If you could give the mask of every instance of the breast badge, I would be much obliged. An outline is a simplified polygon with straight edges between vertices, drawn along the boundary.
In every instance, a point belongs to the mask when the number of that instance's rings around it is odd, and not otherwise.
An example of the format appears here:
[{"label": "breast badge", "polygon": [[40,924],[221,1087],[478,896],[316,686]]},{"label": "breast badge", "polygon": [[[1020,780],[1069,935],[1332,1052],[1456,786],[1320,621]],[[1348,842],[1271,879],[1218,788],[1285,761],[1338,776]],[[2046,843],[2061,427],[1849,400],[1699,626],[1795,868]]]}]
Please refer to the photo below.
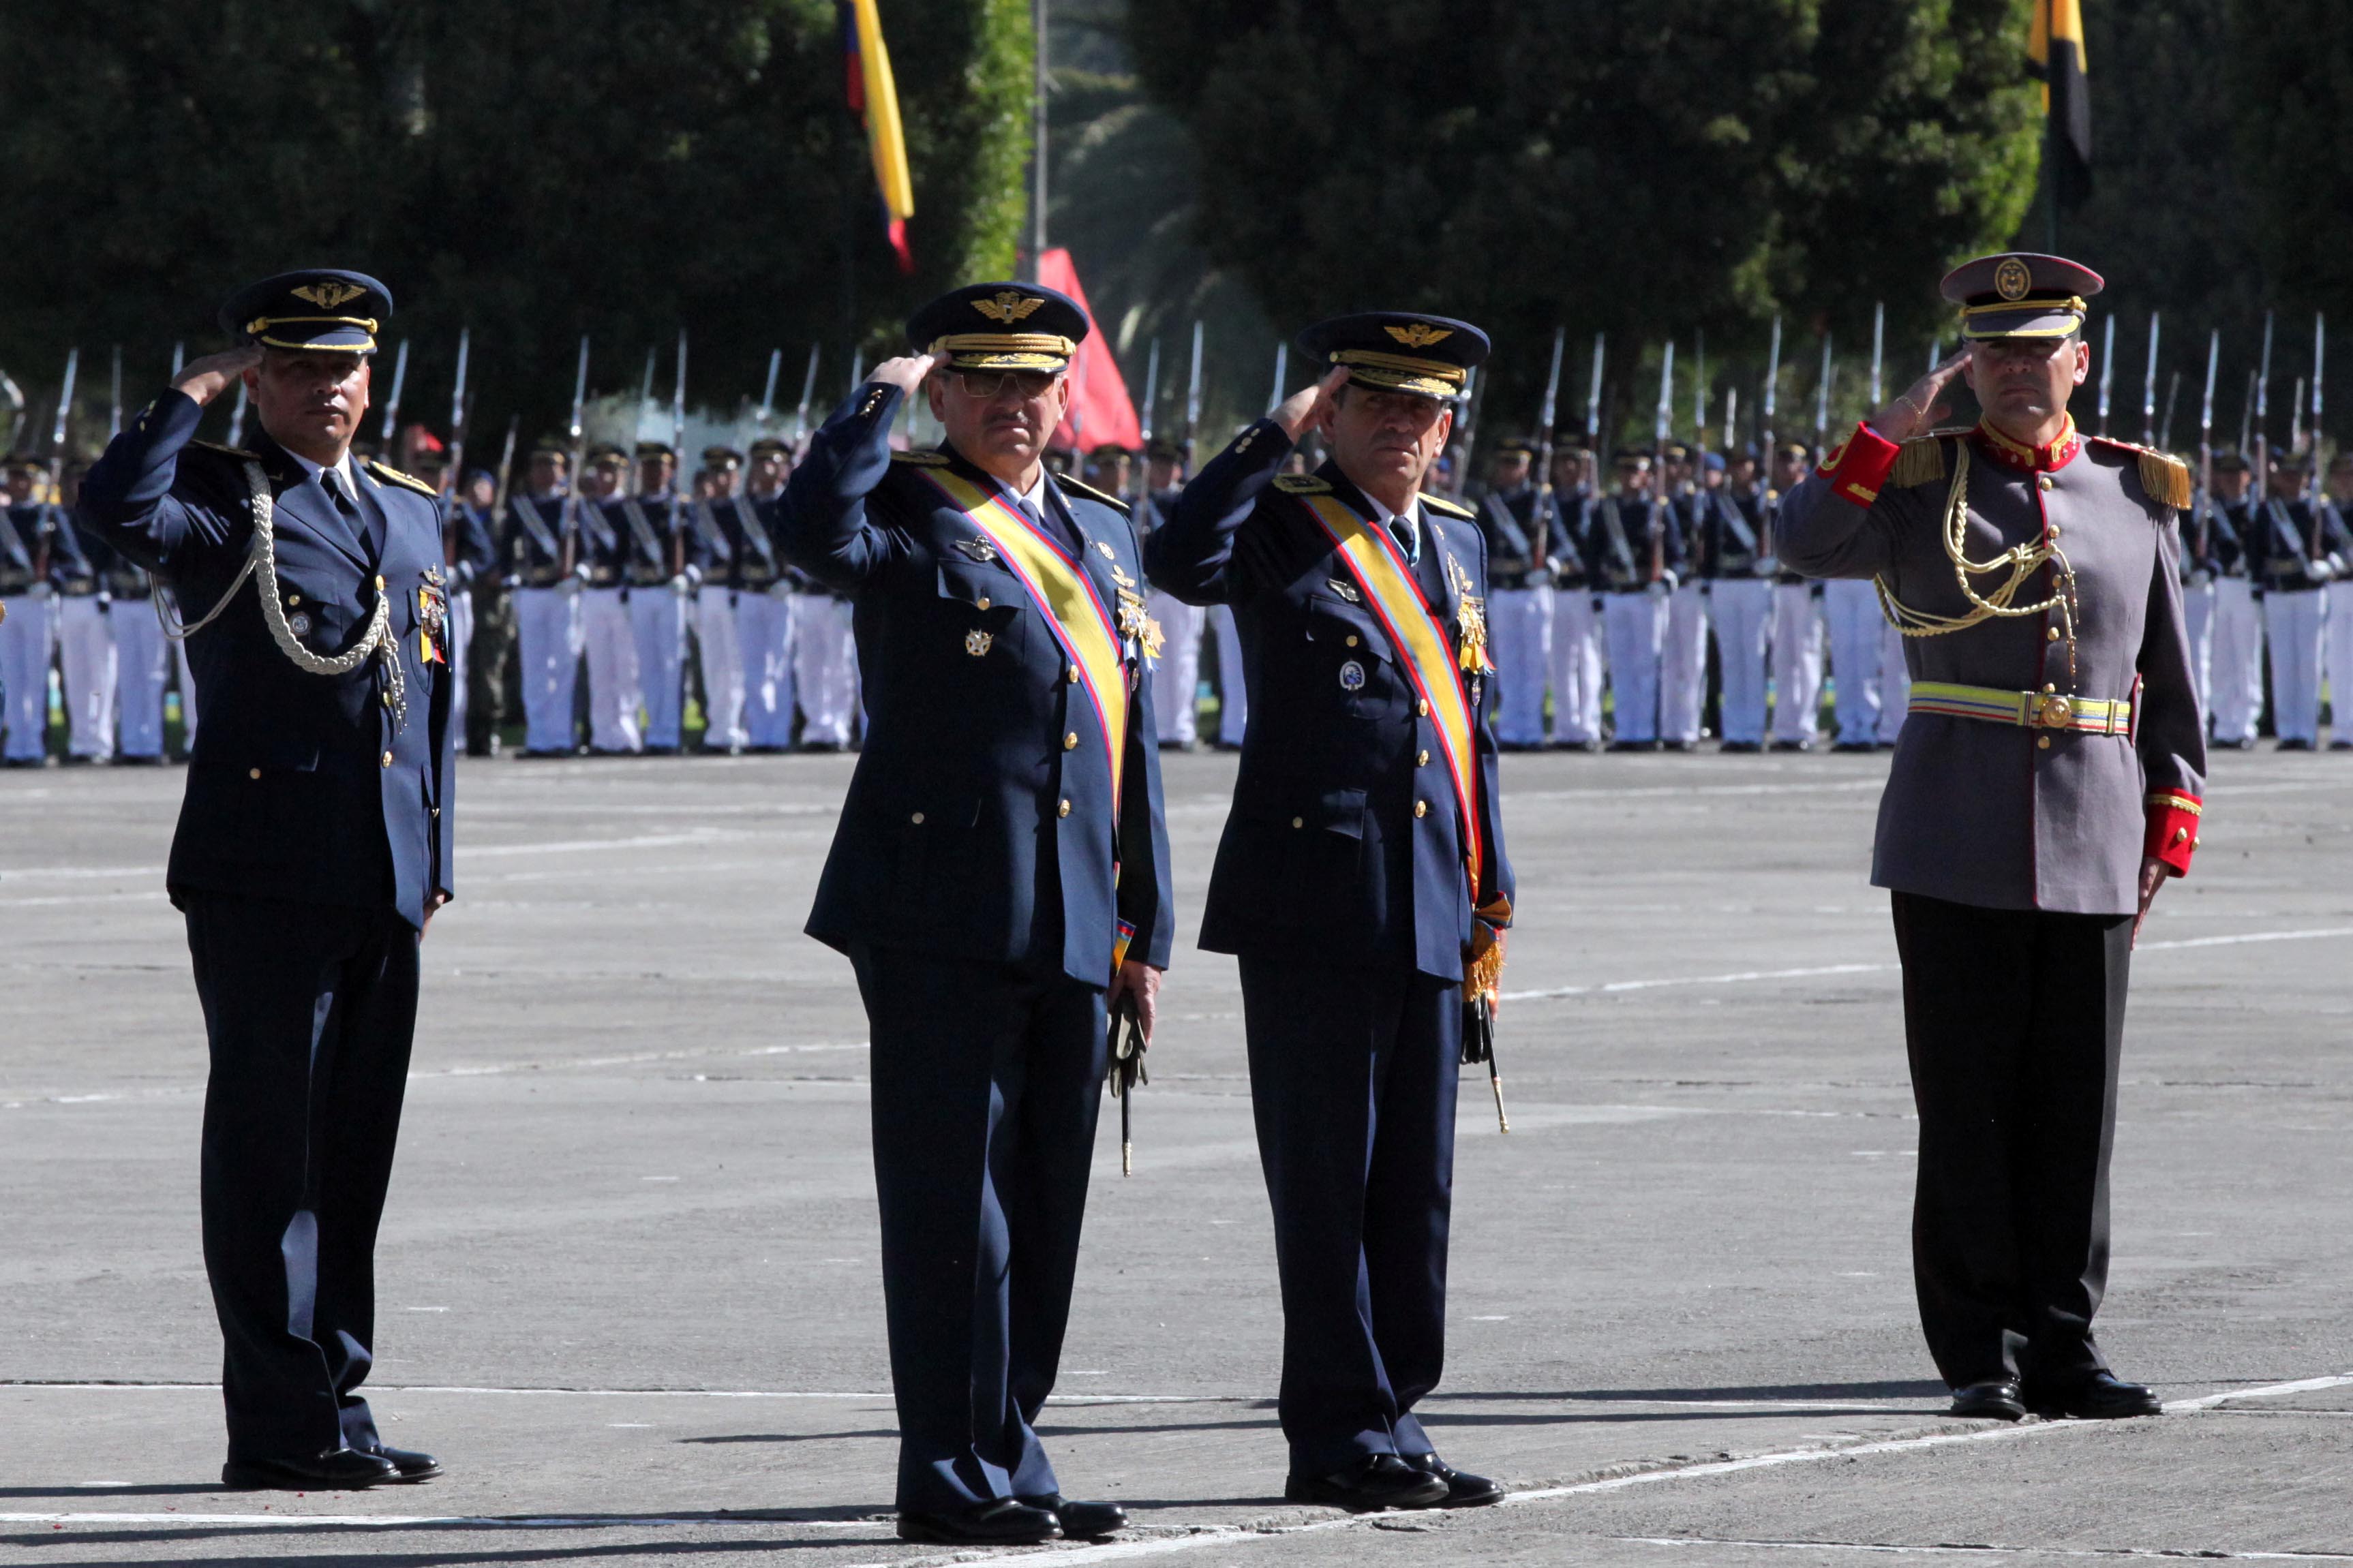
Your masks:
[{"label": "breast badge", "polygon": [[446,590],[441,586],[438,568],[427,573],[427,581],[417,590],[417,611],[419,626],[419,660],[423,663],[446,662],[448,605]]},{"label": "breast badge", "polygon": [[1353,659],[1343,663],[1338,671],[1339,685],[1345,691],[1354,692],[1361,690],[1366,686],[1366,677],[1365,669],[1361,663]]},{"label": "breast badge", "polygon": [[997,560],[997,552],[987,542],[976,539],[958,539],[954,542],[956,548],[974,561],[986,563]]},{"label": "breast badge", "polygon": [[966,632],[965,639],[965,649],[967,654],[976,658],[985,657],[990,650],[993,644],[993,635],[984,630],[975,629]]},{"label": "breast badge", "polygon": [[1361,594],[1354,584],[1343,579],[1327,579],[1328,585],[1335,595],[1345,601],[1354,605],[1361,602]]}]

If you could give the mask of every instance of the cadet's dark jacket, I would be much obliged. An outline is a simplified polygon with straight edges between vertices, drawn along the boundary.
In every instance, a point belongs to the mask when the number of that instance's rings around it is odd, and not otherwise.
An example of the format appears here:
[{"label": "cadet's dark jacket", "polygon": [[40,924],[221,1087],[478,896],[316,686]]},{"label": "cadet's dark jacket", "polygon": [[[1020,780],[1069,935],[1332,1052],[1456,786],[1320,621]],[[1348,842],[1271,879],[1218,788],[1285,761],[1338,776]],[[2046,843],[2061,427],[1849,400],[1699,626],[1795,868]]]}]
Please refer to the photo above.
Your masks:
[{"label": "cadet's dark jacket", "polygon": [[745,497],[739,499],[736,519],[740,540],[732,583],[739,588],[765,593],[778,583],[787,584],[792,591],[800,591],[807,579],[787,563],[777,538],[778,519],[783,502],[782,490],[764,498]]},{"label": "cadet's dark jacket", "polygon": [[735,497],[720,498],[689,498],[681,502],[681,536],[683,560],[690,574],[698,584],[733,586],[736,561],[744,539],[736,510],[740,503]]},{"label": "cadet's dark jacket", "polygon": [[603,521],[615,533],[621,580],[628,586],[642,587],[666,584],[678,574],[679,531],[686,527],[685,506],[671,491],[656,494],[637,494],[608,499],[602,506]]},{"label": "cadet's dark jacket", "polygon": [[1754,580],[1764,546],[1767,492],[1760,488],[1744,496],[1736,494],[1728,485],[1712,494],[1715,498],[1704,515],[1704,537],[1701,552],[1704,576],[1713,579]]},{"label": "cadet's dark jacket", "polygon": [[55,531],[49,507],[36,503],[0,508],[0,594],[12,596],[26,594],[37,583],[47,579],[47,557]]},{"label": "cadet's dark jacket", "polygon": [[1595,499],[1589,491],[1581,489],[1571,492],[1552,491],[1547,510],[1548,549],[1556,584],[1560,587],[1583,586],[1588,583],[1588,554]]},{"label": "cadet's dark jacket", "polygon": [[1651,497],[1620,495],[1600,497],[1593,508],[1586,539],[1588,575],[1599,590],[1613,593],[1645,592],[1649,586],[1652,539],[1659,541],[1662,569],[1671,575],[1682,574],[1686,563],[1685,542],[1675,507]]},{"label": "cadet's dark jacket", "polygon": [[[2178,572],[2179,541],[2173,507],[2154,489],[2187,501],[2187,477],[2169,460],[2098,437],[2056,449],[2046,472],[1998,458],[1983,432],[1918,438],[1896,449],[1864,426],[1835,462],[1789,492],[1782,512],[1781,558],[1814,576],[1881,579],[1905,606],[1948,617],[1968,609],[1942,539],[1954,464],[1968,462],[1967,556],[1978,562],[2052,535],[2078,578],[2073,669],[2056,615],[1998,617],[1957,633],[1904,640],[1915,692],[1881,804],[1873,878],[1877,886],[1985,908],[2111,915],[2135,912],[2143,854],[2158,856],[2186,871],[2195,842],[2206,756],[2202,721],[2191,680]],[[2130,734],[2048,731],[1923,710],[1921,681],[2133,702]],[[2049,567],[2020,594],[2021,605],[2051,595]]]},{"label": "cadet's dark jacket", "polygon": [[1533,521],[1538,493],[1534,486],[1525,486],[1510,493],[1490,491],[1477,509],[1476,521],[1486,547],[1492,586],[1504,589],[1545,587],[1552,582],[1552,573],[1538,564],[1538,546],[1546,535]]},{"label": "cadet's dark jacket", "polygon": [[381,531],[346,524],[322,487],[266,436],[247,454],[190,441],[203,409],[181,392],[168,389],[115,438],[82,482],[76,523],[164,579],[190,623],[211,612],[246,561],[253,525],[245,462],[259,460],[272,489],[277,572],[290,626],[314,653],[338,655],[364,631],[380,596],[387,600],[406,689],[406,721],[396,726],[378,658],[340,676],[316,675],[293,665],[271,638],[249,579],[226,610],[186,645],[203,717],[166,878],[169,888],[316,903],[392,908],[419,928],[431,895],[453,889],[448,664],[422,658],[420,591],[438,598],[445,580],[438,500],[420,486],[380,479],[393,471],[355,463],[362,511],[381,514]]},{"label": "cadet's dark jacket", "polygon": [[596,500],[582,497],[570,507],[575,531],[575,563],[588,586],[601,588],[622,586],[633,547],[628,525],[617,497]]},{"label": "cadet's dark jacket", "polygon": [[448,503],[450,564],[448,574],[450,587],[456,591],[495,592],[499,583],[499,552],[489,511],[455,499]]},{"label": "cadet's dark jacket", "polygon": [[[1434,977],[1460,980],[1472,919],[1460,816],[1436,733],[1398,650],[1309,507],[1299,479],[1273,483],[1293,446],[1276,423],[1256,422],[1194,479],[1145,548],[1154,584],[1187,604],[1230,604],[1239,633],[1250,715],[1229,817],[1213,870],[1200,945],[1209,951],[1272,954],[1345,964],[1407,962]],[[1425,496],[1419,582],[1459,659],[1463,605],[1447,566],[1459,566],[1480,600],[1487,584],[1484,540],[1464,510]],[[1480,821],[1486,847],[1480,906],[1514,889],[1503,837],[1497,752],[1491,722],[1494,681],[1480,679],[1472,704]],[[1328,461],[1311,480],[1365,519],[1376,517],[1374,506]]]},{"label": "cadet's dark jacket", "polygon": [[2247,575],[2263,591],[2287,593],[2317,589],[2341,574],[2353,558],[2353,538],[2337,507],[2325,500],[2274,499],[2252,508],[2239,538]]},{"label": "cadet's dark jacket", "polygon": [[[1061,969],[1072,979],[1100,987],[1110,981],[1118,924],[1134,928],[1128,957],[1165,968],[1172,948],[1171,887],[1150,679],[1132,637],[1125,652],[1130,697],[1116,825],[1106,744],[1096,712],[1041,608],[971,521],[923,475],[935,464],[1013,503],[993,479],[952,452],[891,454],[887,437],[902,393],[870,382],[832,415],[789,479],[775,527],[784,554],[830,590],[855,600],[854,627],[870,727],[806,930],[837,949],[860,942],[994,963],[1054,957],[1030,949],[1060,899]],[[1141,594],[1139,552],[1124,508],[1067,481],[1046,480],[1056,521],[1077,531],[1077,559],[1104,607],[1117,606],[1121,578]]]},{"label": "cadet's dark jacket", "polygon": [[559,492],[542,498],[517,492],[510,496],[501,540],[504,571],[514,587],[553,587],[565,579],[562,556],[566,531],[576,528],[566,496]]}]

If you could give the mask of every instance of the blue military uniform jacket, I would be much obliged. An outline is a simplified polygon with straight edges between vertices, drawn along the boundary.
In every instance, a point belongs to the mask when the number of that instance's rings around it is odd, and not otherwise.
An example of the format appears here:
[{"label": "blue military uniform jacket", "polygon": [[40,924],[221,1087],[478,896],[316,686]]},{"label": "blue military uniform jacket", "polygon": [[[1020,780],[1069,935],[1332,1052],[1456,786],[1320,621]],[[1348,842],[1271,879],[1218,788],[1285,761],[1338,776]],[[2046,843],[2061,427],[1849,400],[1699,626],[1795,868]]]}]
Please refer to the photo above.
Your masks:
[{"label": "blue military uniform jacket", "polygon": [[1591,529],[1595,498],[1587,490],[1564,491],[1556,489],[1550,494],[1546,508],[1547,547],[1556,587],[1565,588],[1586,585],[1588,578],[1587,563],[1588,536]]},{"label": "blue military uniform jacket", "polygon": [[386,598],[406,690],[406,721],[396,724],[382,665],[373,657],[347,674],[322,677],[295,666],[273,641],[248,578],[226,610],[186,645],[203,719],[166,877],[169,888],[336,905],[390,907],[420,929],[432,895],[452,890],[452,752],[449,667],[435,621],[447,606],[439,503],[423,486],[373,465],[354,465],[364,528],[346,522],[319,483],[265,437],[248,454],[190,441],[204,410],[182,393],[168,390],[116,437],[82,482],[76,523],[167,583],[192,624],[216,605],[246,561],[254,525],[245,463],[259,460],[272,489],[277,572],[289,626],[312,652],[335,656],[364,633],[379,598]]},{"label": "blue military uniform jacket", "polygon": [[560,491],[540,498],[518,491],[510,496],[501,533],[502,568],[511,587],[554,587],[568,576],[564,564],[565,538],[576,528],[568,498]]},{"label": "blue military uniform jacket", "polygon": [[[1073,979],[1099,987],[1109,982],[1119,926],[1134,927],[1129,956],[1165,968],[1171,951],[1170,878],[1156,737],[1143,649],[1129,638],[1124,660],[1130,693],[1117,822],[1101,725],[1041,607],[965,514],[923,475],[935,464],[1000,497],[1003,487],[954,452],[892,454],[887,437],[902,393],[870,383],[832,416],[790,478],[775,527],[784,554],[832,592],[855,599],[854,627],[870,726],[807,931],[838,949],[862,942],[994,963],[1052,958],[1031,950],[1060,899],[1061,969]],[[1076,531],[1078,560],[1104,605],[1117,605],[1122,580],[1141,589],[1140,552],[1124,507],[1050,479],[1044,486],[1059,526]]]},{"label": "blue military uniform jacket", "polygon": [[0,595],[17,595],[29,592],[37,583],[47,580],[47,547],[52,544],[55,528],[50,508],[41,502],[20,505],[0,506]]},{"label": "blue military uniform jacket", "polygon": [[2248,577],[2265,591],[2295,592],[2320,588],[2342,573],[2353,552],[2353,538],[2337,507],[2327,500],[2268,499],[2249,504],[2238,540]]},{"label": "blue military uniform jacket", "polygon": [[1482,499],[1475,519],[1485,542],[1493,586],[1509,589],[1546,587],[1551,584],[1552,574],[1539,563],[1539,545],[1547,542],[1545,530],[1535,525],[1535,515],[1540,494],[1532,484],[1507,493],[1493,490]]},{"label": "blue military uniform jacket", "polygon": [[1661,565],[1668,574],[1681,574],[1686,563],[1685,540],[1675,506],[1651,497],[1621,494],[1599,498],[1592,510],[1586,538],[1588,576],[1599,590],[1613,593],[1643,592],[1650,586],[1649,568],[1653,538],[1658,542]]},{"label": "blue military uniform jacket", "polygon": [[447,503],[450,586],[454,591],[495,590],[499,584],[499,554],[492,518],[488,510],[455,499]]},{"label": "blue military uniform jacket", "polygon": [[[1230,604],[1240,640],[1250,713],[1232,807],[1213,871],[1200,945],[1208,951],[1275,954],[1346,963],[1405,962],[1437,978],[1460,980],[1473,919],[1459,815],[1436,733],[1402,658],[1293,481],[1274,482],[1293,446],[1271,420],[1254,423],[1190,483],[1145,550],[1153,583],[1187,604]],[[1466,608],[1451,562],[1483,602],[1488,574],[1484,541],[1468,511],[1425,496],[1419,579],[1459,658]],[[1479,904],[1513,892],[1504,843],[1492,678],[1472,682],[1478,809],[1486,850]],[[1376,517],[1374,506],[1328,462],[1314,478],[1362,518]]]}]

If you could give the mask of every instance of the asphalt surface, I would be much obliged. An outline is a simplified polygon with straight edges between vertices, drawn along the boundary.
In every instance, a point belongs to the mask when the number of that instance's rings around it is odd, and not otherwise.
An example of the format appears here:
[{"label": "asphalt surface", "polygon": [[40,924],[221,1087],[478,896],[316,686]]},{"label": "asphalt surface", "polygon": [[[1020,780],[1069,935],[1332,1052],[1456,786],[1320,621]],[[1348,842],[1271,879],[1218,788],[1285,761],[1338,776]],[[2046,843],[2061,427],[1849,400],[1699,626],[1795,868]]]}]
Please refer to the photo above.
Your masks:
[{"label": "asphalt surface", "polygon": [[[2263,753],[2218,759],[2196,875],[2162,897],[2137,960],[2116,1160],[2115,1271],[2100,1330],[2113,1361],[2172,1402],[2159,1420],[1988,1428],[1948,1421],[1914,1319],[1906,1243],[1914,1142],[1885,900],[1866,885],[1879,758],[1511,756],[1505,763],[1507,826],[1522,893],[1499,1045],[1513,1131],[1500,1137],[1483,1084],[1464,1084],[1447,1379],[1424,1413],[1451,1460],[1512,1485],[1502,1509],[1360,1520],[1282,1503],[1271,1237],[1250,1128],[1233,963],[1179,943],[1126,1180],[1107,1116],[1064,1374],[1046,1426],[1068,1490],[1125,1500],[1138,1524],[1116,1544],[973,1554],[903,1546],[889,1527],[892,1445],[867,1137],[865,1030],[846,962],[799,934],[850,758],[466,763],[459,790],[459,900],[434,922],[406,1127],[381,1251],[375,1406],[390,1442],[436,1451],[450,1473],[429,1485],[324,1496],[221,1491],[216,1336],[198,1256],[195,1176],[204,1049],[180,924],[161,889],[182,775],[154,769],[0,773],[0,1562],[851,1564],[1180,1555],[1194,1563],[1842,1563],[1891,1554],[2051,1561],[2159,1552],[2353,1561],[2353,760]],[[1169,757],[1172,840],[1188,940],[1232,779],[1229,757]]]}]

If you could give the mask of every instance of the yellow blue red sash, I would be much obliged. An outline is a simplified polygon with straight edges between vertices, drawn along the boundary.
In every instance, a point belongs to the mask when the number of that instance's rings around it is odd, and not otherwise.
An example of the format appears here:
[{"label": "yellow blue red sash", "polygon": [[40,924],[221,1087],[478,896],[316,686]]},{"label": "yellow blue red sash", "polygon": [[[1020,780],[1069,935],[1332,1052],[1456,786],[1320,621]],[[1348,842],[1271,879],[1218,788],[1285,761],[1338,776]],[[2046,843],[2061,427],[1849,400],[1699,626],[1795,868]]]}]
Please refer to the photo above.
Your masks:
[{"label": "yellow blue red sash", "polygon": [[1474,906],[1478,900],[1483,861],[1483,839],[1477,803],[1478,781],[1473,715],[1448,635],[1392,537],[1330,494],[1299,495],[1331,540],[1397,648],[1437,731],[1462,822],[1466,869]]},{"label": "yellow blue red sash", "polygon": [[1081,564],[999,496],[945,468],[925,468],[919,470],[991,542],[1044,614],[1098,716],[1108,765],[1114,822],[1120,806],[1130,700],[1117,626]]}]

